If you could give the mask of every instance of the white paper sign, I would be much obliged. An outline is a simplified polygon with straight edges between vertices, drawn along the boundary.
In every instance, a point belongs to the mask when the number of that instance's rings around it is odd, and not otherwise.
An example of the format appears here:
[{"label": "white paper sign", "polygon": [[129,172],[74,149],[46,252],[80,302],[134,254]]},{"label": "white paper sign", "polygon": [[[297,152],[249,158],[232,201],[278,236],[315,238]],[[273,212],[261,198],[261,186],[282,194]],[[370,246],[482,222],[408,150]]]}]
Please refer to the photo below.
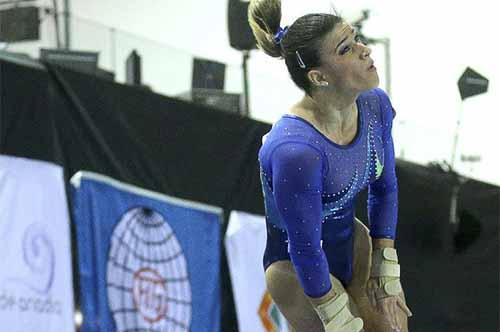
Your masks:
[{"label": "white paper sign", "polygon": [[74,312],[68,206],[64,186],[63,171],[61,167],[49,163],[0,155],[0,325],[0,330],[15,332],[43,331],[50,332],[74,331]]}]

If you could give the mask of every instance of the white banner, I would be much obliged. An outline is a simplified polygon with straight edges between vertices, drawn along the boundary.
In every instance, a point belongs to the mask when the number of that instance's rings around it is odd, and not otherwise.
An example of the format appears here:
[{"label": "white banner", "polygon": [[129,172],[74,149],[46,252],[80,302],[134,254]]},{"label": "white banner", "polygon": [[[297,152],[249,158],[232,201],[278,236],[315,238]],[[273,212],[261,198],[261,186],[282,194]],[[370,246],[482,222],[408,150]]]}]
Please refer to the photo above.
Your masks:
[{"label": "white banner", "polygon": [[74,331],[74,314],[69,219],[62,168],[49,163],[13,157],[0,156],[0,251],[2,255],[0,262],[0,331],[23,332],[38,331],[51,332]]},{"label": "white banner", "polygon": [[266,241],[266,234],[265,217],[236,211],[231,211],[228,228],[226,233],[225,244],[229,268],[232,282],[234,299],[238,318],[239,332],[289,332],[288,326],[285,319],[266,291],[263,263],[263,257]]}]

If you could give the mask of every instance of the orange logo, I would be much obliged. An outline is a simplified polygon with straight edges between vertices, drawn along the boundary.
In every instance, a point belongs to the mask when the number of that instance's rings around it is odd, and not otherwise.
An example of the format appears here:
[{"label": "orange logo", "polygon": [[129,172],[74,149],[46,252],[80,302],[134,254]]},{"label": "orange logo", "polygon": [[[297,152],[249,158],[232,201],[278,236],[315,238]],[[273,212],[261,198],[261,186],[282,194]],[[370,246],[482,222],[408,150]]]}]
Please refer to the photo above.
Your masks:
[{"label": "orange logo", "polygon": [[258,313],[261,320],[267,332],[278,332],[285,331],[284,326],[285,321],[281,313],[268,292],[266,291],[261,302]]}]

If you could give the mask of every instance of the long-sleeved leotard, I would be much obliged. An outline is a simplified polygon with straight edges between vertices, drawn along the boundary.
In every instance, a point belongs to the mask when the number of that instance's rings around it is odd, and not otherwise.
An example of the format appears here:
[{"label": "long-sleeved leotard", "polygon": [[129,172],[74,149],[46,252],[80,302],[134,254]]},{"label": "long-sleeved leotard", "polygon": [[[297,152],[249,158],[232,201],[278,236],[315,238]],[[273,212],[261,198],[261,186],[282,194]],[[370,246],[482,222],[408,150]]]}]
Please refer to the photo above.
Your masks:
[{"label": "long-sleeved leotard", "polygon": [[346,286],[352,278],[354,203],[357,194],[368,186],[368,210],[371,238],[395,238],[397,220],[398,198],[394,151],[391,133],[394,110],[385,92],[379,88],[362,93],[356,101],[358,109],[358,130],[354,139],[349,145],[338,145],[318,131],[312,124],[297,116],[285,114],[273,126],[270,132],[265,135],[259,154],[262,187],[265,201],[267,233],[267,242],[264,258],[264,269],[275,261],[291,259],[305,293],[312,297],[318,297],[327,293],[331,287],[329,273],[333,274]]}]

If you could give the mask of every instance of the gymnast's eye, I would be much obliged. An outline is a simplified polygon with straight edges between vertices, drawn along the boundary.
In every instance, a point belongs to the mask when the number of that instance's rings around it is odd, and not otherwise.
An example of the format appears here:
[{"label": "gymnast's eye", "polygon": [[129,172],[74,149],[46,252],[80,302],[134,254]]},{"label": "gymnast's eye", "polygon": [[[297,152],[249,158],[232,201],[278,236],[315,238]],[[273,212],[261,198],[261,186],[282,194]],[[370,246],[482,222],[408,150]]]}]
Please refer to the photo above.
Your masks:
[{"label": "gymnast's eye", "polygon": [[351,50],[351,47],[349,46],[345,46],[347,47],[342,48],[340,54],[343,55],[347,53],[347,52]]}]

